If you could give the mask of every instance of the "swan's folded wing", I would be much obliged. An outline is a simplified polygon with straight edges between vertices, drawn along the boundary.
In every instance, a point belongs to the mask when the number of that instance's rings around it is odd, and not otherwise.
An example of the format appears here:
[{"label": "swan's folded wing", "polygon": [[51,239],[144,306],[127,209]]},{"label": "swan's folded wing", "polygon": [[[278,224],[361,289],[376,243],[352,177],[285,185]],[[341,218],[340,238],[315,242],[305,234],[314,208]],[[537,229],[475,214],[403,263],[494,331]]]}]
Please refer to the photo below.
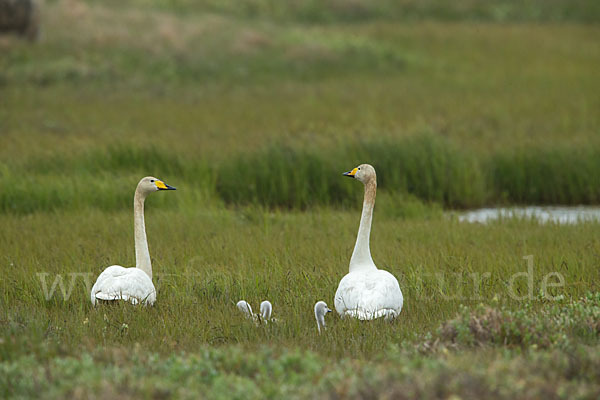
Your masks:
[{"label": "swan's folded wing", "polygon": [[148,275],[141,270],[136,268],[124,268],[120,266],[110,266],[101,273],[93,287],[91,293],[91,300],[94,305],[97,299],[104,300],[122,300],[129,301],[134,304],[140,302],[151,305],[156,301],[156,292],[153,284]]},{"label": "swan's folded wing", "polygon": [[364,320],[369,320],[381,317],[392,318],[396,317],[401,311],[403,304],[403,297],[398,283],[395,277],[387,271],[381,270],[367,270],[365,271],[358,271],[347,274],[340,282],[335,299],[335,306],[338,313],[342,316],[347,316]]}]

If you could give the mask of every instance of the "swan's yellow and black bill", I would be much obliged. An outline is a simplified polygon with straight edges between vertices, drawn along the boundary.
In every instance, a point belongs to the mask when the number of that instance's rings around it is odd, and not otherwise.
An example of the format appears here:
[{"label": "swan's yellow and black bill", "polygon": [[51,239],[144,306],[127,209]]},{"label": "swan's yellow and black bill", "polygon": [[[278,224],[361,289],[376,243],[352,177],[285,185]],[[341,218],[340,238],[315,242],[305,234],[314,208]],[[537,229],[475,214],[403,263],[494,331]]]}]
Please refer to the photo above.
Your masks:
[{"label": "swan's yellow and black bill", "polygon": [[163,182],[159,180],[158,179],[155,183],[158,189],[161,190],[176,190],[176,188],[168,185]]},{"label": "swan's yellow and black bill", "polygon": [[348,172],[343,173],[344,176],[346,176],[354,178],[358,170],[358,168],[354,168],[354,169]]}]

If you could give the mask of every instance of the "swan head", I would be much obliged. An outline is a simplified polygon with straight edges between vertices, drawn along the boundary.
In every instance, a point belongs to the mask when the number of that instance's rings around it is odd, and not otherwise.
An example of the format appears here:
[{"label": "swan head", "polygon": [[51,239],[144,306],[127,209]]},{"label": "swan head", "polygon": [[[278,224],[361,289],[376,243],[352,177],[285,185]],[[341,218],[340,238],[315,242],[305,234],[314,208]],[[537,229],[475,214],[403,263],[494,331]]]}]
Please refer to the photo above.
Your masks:
[{"label": "swan head", "polygon": [[314,308],[315,316],[323,316],[330,312],[332,312],[332,310],[328,308],[327,304],[323,301],[320,301],[315,304]]},{"label": "swan head", "polygon": [[137,187],[139,191],[146,195],[153,192],[161,190],[176,190],[176,188],[168,185],[161,180],[152,176],[148,176],[141,179]]},{"label": "swan head", "polygon": [[369,164],[362,164],[349,171],[344,173],[343,175],[349,177],[354,178],[360,181],[365,184],[373,180],[376,180],[376,173],[374,167]]},{"label": "swan head", "polygon": [[332,310],[328,308],[327,304],[323,301],[320,301],[315,304],[314,308],[314,312],[317,323],[317,325],[319,333],[320,333],[322,329],[325,329],[325,322],[324,318],[327,313],[332,312]]},{"label": "swan head", "polygon": [[270,319],[272,314],[272,305],[267,299],[260,304],[260,311],[262,319],[266,321]]},{"label": "swan head", "polygon": [[253,314],[252,309],[249,303],[244,300],[241,300],[237,302],[236,307],[243,313],[248,317],[251,317]]}]

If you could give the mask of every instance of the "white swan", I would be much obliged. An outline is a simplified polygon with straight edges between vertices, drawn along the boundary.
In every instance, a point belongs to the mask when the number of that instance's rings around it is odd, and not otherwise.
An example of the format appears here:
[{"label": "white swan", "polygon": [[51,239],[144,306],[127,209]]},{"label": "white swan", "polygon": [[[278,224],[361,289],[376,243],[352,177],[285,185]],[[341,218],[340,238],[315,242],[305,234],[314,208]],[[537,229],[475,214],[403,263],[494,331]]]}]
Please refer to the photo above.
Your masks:
[{"label": "white swan", "polygon": [[267,323],[270,321],[275,322],[275,319],[272,318],[272,304],[267,300],[263,301],[260,305],[260,314],[253,314],[252,308],[248,302],[244,300],[241,300],[237,302],[236,306],[248,319],[252,319],[257,325],[262,322]]},{"label": "white swan", "polygon": [[324,318],[327,312],[328,313],[332,311],[332,310],[328,308],[327,304],[323,301],[320,301],[315,304],[314,309],[314,313],[317,324],[319,334],[322,332],[320,331],[325,329],[325,322]]},{"label": "white swan", "polygon": [[357,179],[364,184],[365,190],[362,214],[358,234],[349,267],[349,273],[342,278],[335,295],[335,308],[342,317],[348,316],[362,320],[370,320],[382,317],[393,319],[400,313],[403,305],[403,297],[397,279],[387,271],[377,269],[371,257],[369,242],[372,218],[377,186],[375,169],[370,164],[362,164],[343,175]]},{"label": "white swan", "polygon": [[256,319],[257,317],[253,312],[251,307],[249,303],[245,300],[241,300],[237,302],[236,307],[248,318]]},{"label": "white swan", "polygon": [[134,231],[136,268],[127,268],[117,265],[107,267],[98,277],[91,291],[91,303],[96,306],[97,300],[122,300],[129,301],[133,304],[140,302],[146,305],[152,305],[156,299],[156,291],[152,281],[152,270],[145,229],[144,214],[144,201],[148,194],[160,190],[176,190],[155,177],[146,177],[141,179],[137,186],[134,197]]},{"label": "white swan", "polygon": [[268,300],[266,300],[262,302],[261,301],[260,308],[261,317],[265,322],[271,320],[272,312],[272,305]]}]

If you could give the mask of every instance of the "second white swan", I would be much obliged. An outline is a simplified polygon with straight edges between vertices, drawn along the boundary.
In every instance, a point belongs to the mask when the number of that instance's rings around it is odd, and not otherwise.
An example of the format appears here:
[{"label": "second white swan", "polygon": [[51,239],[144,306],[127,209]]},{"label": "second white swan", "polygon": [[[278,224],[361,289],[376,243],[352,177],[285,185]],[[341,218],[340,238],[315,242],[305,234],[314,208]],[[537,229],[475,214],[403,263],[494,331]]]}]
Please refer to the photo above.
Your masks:
[{"label": "second white swan", "polygon": [[265,322],[271,320],[272,314],[272,305],[269,300],[266,300],[262,302],[261,301],[260,308],[261,317]]},{"label": "second white swan", "polygon": [[391,273],[377,268],[372,260],[369,243],[373,211],[377,187],[375,170],[370,164],[363,164],[344,174],[344,175],[359,180],[364,184],[365,190],[362,214],[358,234],[349,267],[349,273],[342,278],[335,295],[335,307],[340,316],[357,318],[361,320],[370,320],[382,317],[392,319],[400,314],[403,304],[403,296],[397,280]]}]

